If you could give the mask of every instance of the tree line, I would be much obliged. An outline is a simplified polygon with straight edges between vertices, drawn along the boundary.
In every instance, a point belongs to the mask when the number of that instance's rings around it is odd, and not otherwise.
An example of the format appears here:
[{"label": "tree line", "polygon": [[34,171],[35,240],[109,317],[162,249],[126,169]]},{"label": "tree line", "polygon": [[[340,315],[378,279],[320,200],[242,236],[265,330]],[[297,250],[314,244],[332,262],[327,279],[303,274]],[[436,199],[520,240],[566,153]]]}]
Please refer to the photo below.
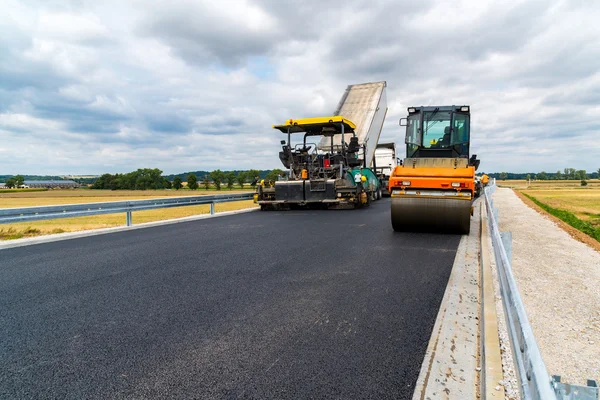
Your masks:
[{"label": "tree line", "polygon": [[[177,174],[163,175],[172,182],[177,175],[182,181],[186,181],[188,176],[191,174],[193,174],[200,179],[209,174],[213,171],[201,170],[192,171],[184,172]],[[253,170],[253,172],[258,172],[259,179],[265,179],[266,175],[272,170]],[[248,170],[233,170],[231,171],[223,171],[226,173],[233,172],[236,176],[242,172],[247,174]]]},{"label": "tree line", "polygon": [[524,180],[522,179],[531,180],[579,180],[596,179],[600,177],[600,168],[596,171],[589,173],[585,170],[577,170],[573,168],[564,168],[561,172],[561,169],[554,173],[549,173],[542,171],[538,173],[511,173],[507,172],[495,173],[488,173],[487,175],[493,178],[504,180],[508,179],[511,180]]},{"label": "tree line", "polygon": [[[103,174],[91,185],[91,189],[120,190],[173,189],[178,190],[184,188],[184,181],[180,175],[172,175],[173,179],[163,176],[160,169],[149,169],[147,168],[123,174]],[[232,190],[236,183],[242,190],[247,183],[253,186],[262,179],[276,181],[284,172],[280,169],[276,169],[269,171],[265,174],[259,170],[237,171],[222,171],[219,169],[209,172],[205,172],[203,176],[198,176],[194,173],[189,173],[186,178],[187,188],[191,190],[196,190],[202,187],[207,190],[213,187],[218,191],[225,187]],[[260,178],[262,174],[265,178]]]}]

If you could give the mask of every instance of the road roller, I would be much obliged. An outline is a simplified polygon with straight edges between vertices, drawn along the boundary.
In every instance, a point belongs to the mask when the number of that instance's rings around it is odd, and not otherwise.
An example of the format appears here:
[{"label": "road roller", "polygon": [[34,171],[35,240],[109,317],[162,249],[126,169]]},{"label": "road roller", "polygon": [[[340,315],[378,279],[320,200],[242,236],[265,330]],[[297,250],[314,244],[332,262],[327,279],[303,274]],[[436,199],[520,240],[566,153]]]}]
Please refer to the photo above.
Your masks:
[{"label": "road roller", "polygon": [[470,220],[475,192],[475,172],[480,162],[475,155],[469,155],[470,134],[470,108],[467,104],[461,106],[442,106],[408,107],[408,117],[400,119],[400,125],[406,127],[406,157],[394,170],[390,178],[388,190],[391,195],[391,221],[394,231],[416,231],[470,233]]}]

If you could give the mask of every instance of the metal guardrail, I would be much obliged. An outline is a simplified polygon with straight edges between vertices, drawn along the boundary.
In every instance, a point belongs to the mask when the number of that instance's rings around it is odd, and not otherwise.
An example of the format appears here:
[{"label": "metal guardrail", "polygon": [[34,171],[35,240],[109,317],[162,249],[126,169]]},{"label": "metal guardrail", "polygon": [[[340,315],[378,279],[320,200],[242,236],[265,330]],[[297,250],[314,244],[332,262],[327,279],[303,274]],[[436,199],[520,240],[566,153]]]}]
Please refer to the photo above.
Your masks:
[{"label": "metal guardrail", "polygon": [[488,215],[489,227],[499,278],[500,288],[504,306],[512,350],[517,366],[517,372],[522,400],[594,400],[599,399],[599,395],[597,382],[593,380],[588,380],[588,386],[571,385],[560,382],[560,376],[550,377],[542,358],[537,344],[512,272],[511,261],[511,242],[512,238],[510,233],[500,233],[498,223],[498,210],[494,208],[491,196],[496,190],[495,181],[484,190],[484,197]]},{"label": "metal guardrail", "polygon": [[162,198],[158,199],[92,203],[14,208],[0,209],[0,224],[64,218],[68,218],[95,215],[119,213],[126,213],[126,226],[132,226],[132,212],[137,211],[186,206],[210,204],[210,215],[215,213],[215,203],[249,200],[253,199],[253,193],[243,193],[241,194],[231,194]]}]

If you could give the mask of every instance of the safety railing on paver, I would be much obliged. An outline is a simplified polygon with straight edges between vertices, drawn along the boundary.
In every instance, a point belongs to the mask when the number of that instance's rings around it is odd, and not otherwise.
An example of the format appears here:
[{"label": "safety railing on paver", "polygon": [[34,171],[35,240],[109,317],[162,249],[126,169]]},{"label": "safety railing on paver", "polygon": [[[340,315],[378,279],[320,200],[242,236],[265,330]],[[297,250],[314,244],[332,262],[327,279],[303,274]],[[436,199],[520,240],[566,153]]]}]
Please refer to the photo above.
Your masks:
[{"label": "safety railing on paver", "polygon": [[164,198],[145,200],[139,200],[77,204],[29,207],[0,209],[0,224],[34,221],[61,218],[68,218],[95,215],[121,213],[126,213],[126,226],[132,226],[132,212],[137,211],[186,206],[210,204],[210,215],[215,213],[215,203],[249,200],[253,199],[253,193],[244,193],[240,194],[231,194],[196,196]]},{"label": "safety railing on paver", "polygon": [[522,400],[563,400],[568,399],[595,400],[599,399],[599,390],[596,380],[587,380],[587,386],[572,385],[560,382],[560,376],[550,377],[542,358],[526,314],[525,309],[512,272],[511,261],[511,244],[512,238],[510,233],[500,233],[498,223],[498,210],[494,208],[491,196],[496,190],[495,181],[484,190],[484,197],[487,210],[489,227],[499,278],[501,294],[505,311],[512,350],[516,364],[521,396]]}]

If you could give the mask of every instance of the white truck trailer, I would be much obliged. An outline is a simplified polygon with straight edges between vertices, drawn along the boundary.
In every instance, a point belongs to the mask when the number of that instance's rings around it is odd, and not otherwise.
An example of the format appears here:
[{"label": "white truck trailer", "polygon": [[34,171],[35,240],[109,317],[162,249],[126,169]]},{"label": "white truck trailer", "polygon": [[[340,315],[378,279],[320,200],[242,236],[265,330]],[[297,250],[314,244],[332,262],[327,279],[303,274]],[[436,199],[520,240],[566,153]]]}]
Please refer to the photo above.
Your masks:
[{"label": "white truck trailer", "polygon": [[373,168],[375,172],[382,184],[384,195],[389,196],[388,188],[389,184],[389,179],[393,171],[397,165],[396,143],[379,143],[376,148]]}]

